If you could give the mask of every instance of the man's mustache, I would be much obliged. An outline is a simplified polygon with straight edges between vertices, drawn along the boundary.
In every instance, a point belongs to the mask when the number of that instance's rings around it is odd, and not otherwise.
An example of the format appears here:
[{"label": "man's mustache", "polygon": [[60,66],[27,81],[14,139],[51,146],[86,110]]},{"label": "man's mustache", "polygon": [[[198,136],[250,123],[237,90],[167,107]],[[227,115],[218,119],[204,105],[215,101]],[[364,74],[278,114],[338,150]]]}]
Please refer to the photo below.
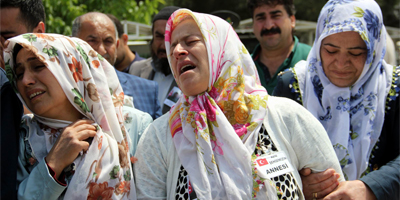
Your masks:
[{"label": "man's mustache", "polygon": [[262,36],[265,35],[278,33],[279,35],[281,32],[280,28],[276,27],[269,29],[264,29],[262,30],[260,35]]}]

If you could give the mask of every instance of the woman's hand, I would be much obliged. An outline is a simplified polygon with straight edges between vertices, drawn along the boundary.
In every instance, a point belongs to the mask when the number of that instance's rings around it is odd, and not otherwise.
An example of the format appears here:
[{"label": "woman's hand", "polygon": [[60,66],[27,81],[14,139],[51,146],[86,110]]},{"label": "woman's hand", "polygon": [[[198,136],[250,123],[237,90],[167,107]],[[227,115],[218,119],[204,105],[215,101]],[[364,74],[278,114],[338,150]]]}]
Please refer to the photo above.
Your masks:
[{"label": "woman's hand", "polygon": [[87,151],[89,147],[89,143],[85,140],[96,135],[97,131],[95,126],[90,124],[94,122],[91,120],[78,120],[65,128],[53,146],[49,153],[46,157],[46,161],[49,166],[53,169],[56,175],[56,180],[58,178],[64,168],[71,164],[76,158],[81,151]]},{"label": "woman's hand", "polygon": [[365,185],[362,181],[358,180],[353,180],[355,181],[345,181],[340,183],[338,188],[323,199],[324,200],[335,200],[339,199],[344,200],[356,199],[371,200],[376,200],[375,196],[369,187]]},{"label": "woman's hand", "polygon": [[326,170],[323,172],[315,173],[311,173],[311,169],[307,168],[305,168],[300,171],[299,171],[301,176],[303,187],[303,191],[305,198],[305,199],[309,200],[316,199],[321,199],[333,191],[339,184],[338,178],[341,176],[337,173],[336,173],[334,169],[330,168]]}]

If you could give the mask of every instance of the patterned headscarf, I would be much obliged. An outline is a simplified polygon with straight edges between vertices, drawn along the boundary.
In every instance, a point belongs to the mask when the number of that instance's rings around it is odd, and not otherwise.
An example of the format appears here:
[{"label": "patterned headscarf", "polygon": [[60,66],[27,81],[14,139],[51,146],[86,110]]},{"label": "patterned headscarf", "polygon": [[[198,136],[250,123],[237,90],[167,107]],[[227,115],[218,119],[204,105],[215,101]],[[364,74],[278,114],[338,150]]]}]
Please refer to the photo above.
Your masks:
[{"label": "patterned headscarf", "polygon": [[[260,84],[256,68],[250,55],[232,27],[225,21],[220,18],[206,14],[196,13],[186,9],[180,9],[172,14],[167,23],[165,35],[166,49],[168,57],[171,64],[171,35],[174,27],[184,20],[189,17],[193,18],[197,24],[203,36],[207,50],[209,67],[209,77],[208,89],[203,93],[193,96],[182,95],[178,102],[171,108],[169,122],[174,144],[183,167],[188,171],[189,180],[195,191],[198,198],[203,199],[227,198],[232,199],[249,199],[256,195],[261,198],[267,194],[267,189],[255,180],[252,156],[255,149],[258,133],[266,113],[267,106],[266,102],[268,95],[266,91]],[[256,182],[253,189],[253,181]],[[268,193],[273,194],[274,190]]]},{"label": "patterned headscarf", "polygon": [[[380,135],[384,119],[386,97],[390,89],[393,67],[387,64],[383,59],[385,52],[386,31],[383,24],[381,11],[379,6],[374,0],[331,0],[323,7],[318,20],[315,41],[306,62],[299,63],[295,66],[294,71],[298,78],[300,91],[303,98],[303,104],[312,114],[318,118],[325,128],[329,136],[340,162],[347,180],[359,179],[367,168],[370,153]],[[350,87],[338,87],[331,83],[324,73],[320,55],[321,41],[328,36],[345,31],[352,31],[357,32],[365,43],[367,48],[367,58],[362,73],[356,82]]]},{"label": "patterned headscarf", "polygon": [[[105,199],[135,199],[136,195],[134,182],[129,156],[129,149],[128,144],[130,140],[125,131],[123,121],[122,108],[124,95],[113,67],[85,42],[77,38],[72,38],[55,34],[35,34],[29,33],[9,39],[4,54],[5,65],[8,78],[13,85],[21,101],[26,104],[16,88],[16,77],[14,72],[15,62],[13,58],[16,44],[20,45],[27,50],[32,52],[50,71],[59,83],[71,104],[86,118],[93,120],[99,125],[97,133],[86,153],[81,154],[74,162],[75,172],[69,184],[64,197],[68,199],[97,199],[101,197]],[[39,162],[48,154],[60,134],[62,129],[73,122],[46,118],[33,113],[35,117],[25,119],[29,129],[29,141],[34,155]],[[43,130],[44,134],[39,134],[39,129]]]}]

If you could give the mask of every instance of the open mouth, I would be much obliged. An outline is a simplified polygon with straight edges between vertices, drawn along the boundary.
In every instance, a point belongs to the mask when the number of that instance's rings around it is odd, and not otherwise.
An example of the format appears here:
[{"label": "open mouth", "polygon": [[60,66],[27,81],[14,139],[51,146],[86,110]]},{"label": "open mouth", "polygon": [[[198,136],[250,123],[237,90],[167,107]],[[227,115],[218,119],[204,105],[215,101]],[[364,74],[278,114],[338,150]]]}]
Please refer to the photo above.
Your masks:
[{"label": "open mouth", "polygon": [[182,67],[181,66],[180,73],[181,74],[182,74],[186,72],[195,68],[197,68],[195,66],[191,65],[186,65]]},{"label": "open mouth", "polygon": [[32,99],[44,93],[44,91],[39,91],[41,92],[36,92],[30,95],[29,98],[30,99]]}]

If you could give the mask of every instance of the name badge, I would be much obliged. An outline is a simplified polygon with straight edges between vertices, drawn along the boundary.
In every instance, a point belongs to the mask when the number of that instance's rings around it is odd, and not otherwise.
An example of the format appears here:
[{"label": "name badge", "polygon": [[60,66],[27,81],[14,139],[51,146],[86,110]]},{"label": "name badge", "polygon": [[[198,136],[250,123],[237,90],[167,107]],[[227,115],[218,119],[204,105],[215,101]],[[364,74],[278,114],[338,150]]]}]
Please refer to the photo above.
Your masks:
[{"label": "name badge", "polygon": [[167,106],[172,107],[179,99],[182,94],[182,91],[177,87],[175,85],[173,89],[172,87],[172,90],[168,93],[167,97],[164,102],[164,104],[169,105]]},{"label": "name badge", "polygon": [[257,158],[256,160],[257,172],[260,177],[265,178],[271,178],[276,177],[283,174],[288,173],[293,171],[293,168],[286,155],[284,152],[279,152],[269,155],[263,155]]}]

